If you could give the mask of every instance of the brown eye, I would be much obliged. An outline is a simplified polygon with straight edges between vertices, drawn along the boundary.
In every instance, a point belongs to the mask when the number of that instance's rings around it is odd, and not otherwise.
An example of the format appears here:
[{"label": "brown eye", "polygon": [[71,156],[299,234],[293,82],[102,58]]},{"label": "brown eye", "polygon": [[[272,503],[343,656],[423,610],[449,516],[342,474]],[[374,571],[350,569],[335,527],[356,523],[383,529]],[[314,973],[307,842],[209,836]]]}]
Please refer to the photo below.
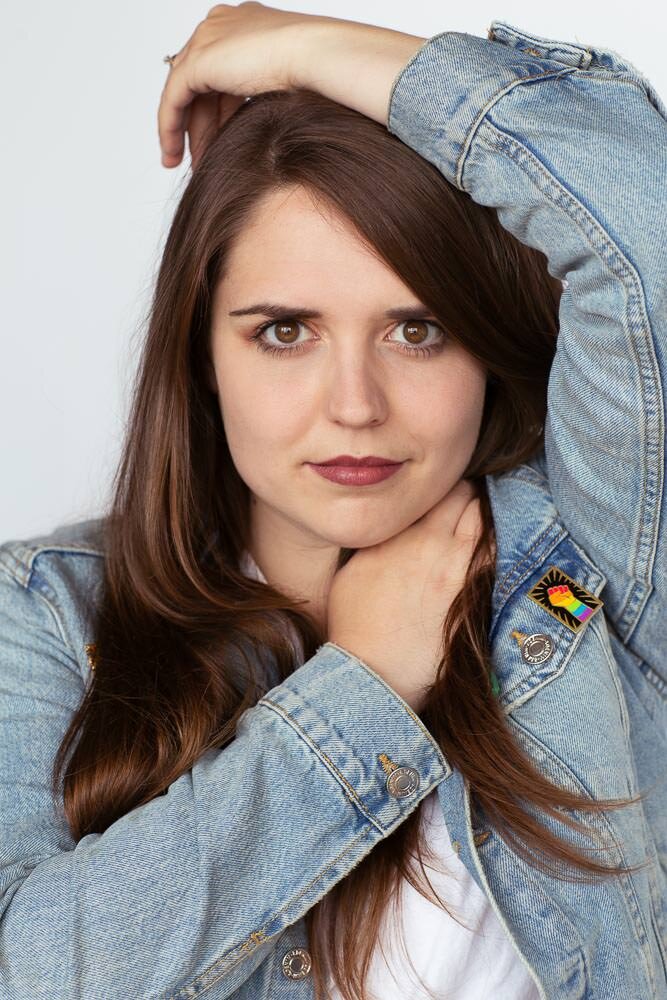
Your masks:
[{"label": "brown eye", "polygon": [[422,339],[428,336],[428,323],[421,320],[415,320],[411,321],[406,321],[403,325],[405,331],[405,335],[409,342],[414,343],[421,344]]},{"label": "brown eye", "polygon": [[[305,349],[304,342],[296,343],[301,328],[306,326],[303,322],[290,318],[265,322],[258,328],[252,338],[258,350],[278,356],[285,356],[302,353]],[[272,343],[267,339],[271,330],[274,331],[269,335],[278,337],[277,343]]]},{"label": "brown eye", "polygon": [[282,321],[277,321],[273,324],[275,327],[276,335],[282,343],[291,343],[299,337],[299,328],[301,325],[298,321],[290,320],[284,320]]},{"label": "brown eye", "polygon": [[[393,332],[398,332],[404,339],[404,343],[398,343],[399,349],[406,353],[420,353],[424,355],[439,351],[443,348],[446,341],[445,331],[436,321],[420,319],[415,319],[401,322],[395,327]],[[427,344],[430,328],[435,332],[435,338]]]}]

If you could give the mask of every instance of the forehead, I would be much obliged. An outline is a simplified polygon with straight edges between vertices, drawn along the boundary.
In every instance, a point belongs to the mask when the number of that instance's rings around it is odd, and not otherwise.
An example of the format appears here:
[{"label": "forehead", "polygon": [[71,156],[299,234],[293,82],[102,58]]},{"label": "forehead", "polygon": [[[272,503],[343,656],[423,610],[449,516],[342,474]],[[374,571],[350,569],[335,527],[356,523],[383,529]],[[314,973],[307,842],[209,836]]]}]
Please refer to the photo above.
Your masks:
[{"label": "forehead", "polygon": [[384,295],[415,298],[396,274],[363,239],[351,220],[304,188],[292,186],[267,192],[255,206],[247,222],[228,253],[224,277],[220,291],[224,295],[243,295],[247,291],[257,292],[259,283],[266,286],[267,296],[288,287],[296,293],[301,289],[304,295],[309,290],[320,298],[328,290],[338,296],[343,292],[349,296],[354,289],[375,288]]}]

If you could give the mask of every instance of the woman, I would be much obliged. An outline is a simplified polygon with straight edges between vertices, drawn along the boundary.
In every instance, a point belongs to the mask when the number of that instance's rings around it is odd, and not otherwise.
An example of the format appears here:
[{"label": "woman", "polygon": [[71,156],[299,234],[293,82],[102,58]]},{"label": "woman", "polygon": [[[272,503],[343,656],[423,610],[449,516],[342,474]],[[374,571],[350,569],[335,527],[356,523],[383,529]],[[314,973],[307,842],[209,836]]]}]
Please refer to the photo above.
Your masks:
[{"label": "woman", "polygon": [[[2,546],[0,657],[3,726],[1,994],[14,997],[343,997],[662,998],[667,988],[666,680],[661,645],[667,551],[660,517],[664,470],[666,108],[635,67],[607,50],[531,37],[497,20],[486,39],[448,31],[429,39],[247,3],[214,7],[173,62],[158,113],[164,164],[176,165],[187,130],[195,167],[167,238],[110,516]],[[426,856],[440,890],[435,899],[410,859]],[[347,455],[380,457],[381,470],[350,468]],[[408,942],[385,968],[380,949]]]}]

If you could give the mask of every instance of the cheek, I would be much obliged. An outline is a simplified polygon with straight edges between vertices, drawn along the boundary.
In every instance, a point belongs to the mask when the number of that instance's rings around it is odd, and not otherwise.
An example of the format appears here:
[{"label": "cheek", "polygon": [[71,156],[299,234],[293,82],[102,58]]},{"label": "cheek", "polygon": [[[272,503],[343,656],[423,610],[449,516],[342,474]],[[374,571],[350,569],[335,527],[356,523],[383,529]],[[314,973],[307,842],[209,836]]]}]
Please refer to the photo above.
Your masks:
[{"label": "cheek", "polygon": [[478,371],[465,368],[451,373],[452,377],[435,387],[430,394],[423,395],[415,412],[422,414],[422,420],[426,418],[430,436],[438,440],[441,444],[450,446],[457,441],[464,447],[469,447],[471,437],[474,443],[481,423],[486,389],[486,380],[484,375]]},{"label": "cheek", "polygon": [[282,464],[291,447],[303,434],[301,410],[294,402],[294,397],[286,398],[285,394],[262,390],[256,386],[237,384],[220,387],[218,399],[226,438],[231,455],[239,471],[246,479],[246,473],[268,479],[281,460]]}]

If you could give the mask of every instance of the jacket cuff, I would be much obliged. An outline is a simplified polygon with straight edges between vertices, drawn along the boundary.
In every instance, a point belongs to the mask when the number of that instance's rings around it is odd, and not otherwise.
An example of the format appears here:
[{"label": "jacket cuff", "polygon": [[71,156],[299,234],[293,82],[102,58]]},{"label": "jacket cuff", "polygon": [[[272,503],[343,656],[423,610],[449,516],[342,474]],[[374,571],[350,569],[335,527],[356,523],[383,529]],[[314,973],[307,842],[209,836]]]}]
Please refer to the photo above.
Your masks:
[{"label": "jacket cuff", "polygon": [[[464,191],[462,178],[464,161],[476,129],[494,103],[516,85],[532,80],[559,76],[574,72],[575,67],[541,55],[535,56],[510,44],[461,32],[447,31],[431,37],[410,59],[395,79],[390,93],[387,122],[387,129],[435,165],[449,182]],[[497,22],[492,22],[491,35]]]},{"label": "jacket cuff", "polygon": [[[256,703],[280,714],[328,768],[357,807],[385,834],[397,824],[452,771],[436,741],[407,703],[374,671],[351,653],[328,641],[305,663]],[[390,776],[399,767],[412,769],[414,773],[405,772],[407,787],[415,789],[402,794],[406,786]]]}]

